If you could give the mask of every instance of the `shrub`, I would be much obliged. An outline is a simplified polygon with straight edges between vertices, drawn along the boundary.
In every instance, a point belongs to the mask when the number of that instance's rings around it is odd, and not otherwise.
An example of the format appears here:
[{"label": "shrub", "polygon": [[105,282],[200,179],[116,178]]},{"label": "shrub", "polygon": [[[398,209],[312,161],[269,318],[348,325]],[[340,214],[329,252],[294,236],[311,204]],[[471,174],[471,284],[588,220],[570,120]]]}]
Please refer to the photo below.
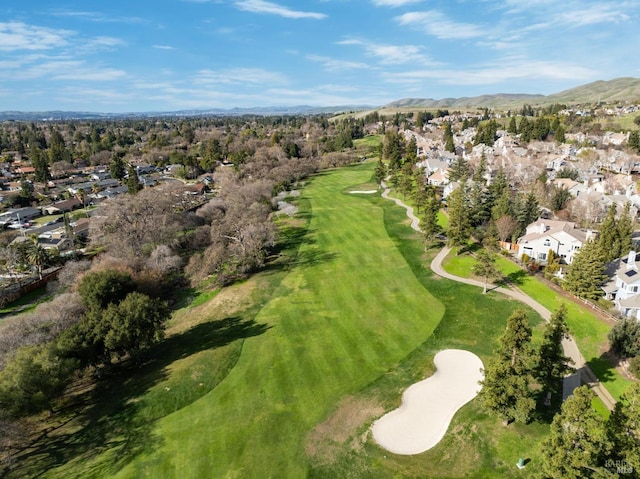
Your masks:
[{"label": "shrub", "polygon": [[616,323],[610,331],[608,335],[611,351],[623,358],[627,358],[640,355],[640,322],[634,318],[624,318]]}]

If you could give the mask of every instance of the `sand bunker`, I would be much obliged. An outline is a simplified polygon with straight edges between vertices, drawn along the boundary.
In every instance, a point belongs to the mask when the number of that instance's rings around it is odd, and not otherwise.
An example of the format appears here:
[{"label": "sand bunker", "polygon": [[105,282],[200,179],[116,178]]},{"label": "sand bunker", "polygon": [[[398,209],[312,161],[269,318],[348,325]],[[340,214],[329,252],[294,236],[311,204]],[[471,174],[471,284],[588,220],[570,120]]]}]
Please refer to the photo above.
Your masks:
[{"label": "sand bunker", "polygon": [[378,190],[354,190],[356,191],[351,191],[348,193],[355,194],[373,194],[378,192]]},{"label": "sand bunker", "polygon": [[407,455],[419,454],[435,446],[444,436],[452,418],[457,410],[475,397],[481,388],[477,382],[484,378],[482,372],[483,364],[479,357],[469,351],[449,349],[439,352],[433,360],[437,370],[433,376],[412,385],[404,392],[401,407],[388,413],[374,423],[372,427],[373,436],[377,443],[387,450],[396,454]]}]

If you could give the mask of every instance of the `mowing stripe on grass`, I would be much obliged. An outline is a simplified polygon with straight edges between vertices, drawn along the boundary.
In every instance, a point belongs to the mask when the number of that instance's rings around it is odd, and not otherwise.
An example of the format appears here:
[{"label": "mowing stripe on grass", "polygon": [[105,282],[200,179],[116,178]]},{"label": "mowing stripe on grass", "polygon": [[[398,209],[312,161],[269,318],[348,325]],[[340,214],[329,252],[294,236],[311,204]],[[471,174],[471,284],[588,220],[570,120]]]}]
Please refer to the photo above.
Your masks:
[{"label": "mowing stripe on grass", "polygon": [[350,185],[361,184],[370,178],[373,164],[366,164],[318,175],[302,193],[311,202],[312,214],[308,235],[299,251],[299,266],[291,269],[271,300],[263,308],[255,320],[270,327],[264,334],[246,339],[237,365],[219,386],[200,400],[160,421],[155,432],[161,439],[159,448],[150,455],[138,458],[121,472],[120,477],[137,477],[143,474],[153,477],[305,477],[308,466],[303,449],[304,438],[313,427],[324,419],[342,397],[359,390],[386,372],[427,339],[442,318],[444,311],[442,304],[421,285],[385,230],[382,209],[363,198],[339,193]]}]

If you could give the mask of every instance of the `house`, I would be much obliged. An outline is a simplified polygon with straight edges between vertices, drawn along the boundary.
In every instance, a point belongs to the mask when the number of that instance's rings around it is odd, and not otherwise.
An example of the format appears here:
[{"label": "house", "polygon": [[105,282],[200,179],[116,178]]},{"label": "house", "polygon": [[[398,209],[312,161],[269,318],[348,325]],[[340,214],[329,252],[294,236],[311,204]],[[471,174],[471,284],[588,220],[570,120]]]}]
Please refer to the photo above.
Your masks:
[{"label": "house", "polygon": [[573,197],[577,197],[579,194],[587,191],[587,187],[581,182],[575,181],[569,178],[557,178],[551,181],[551,183],[558,188],[564,189],[568,191]]},{"label": "house", "polygon": [[604,134],[602,141],[604,145],[613,145],[617,146],[621,145],[627,141],[629,137],[629,133],[617,133],[609,131]]},{"label": "house", "polygon": [[521,237],[517,240],[518,248],[517,257],[522,260],[524,254],[541,264],[546,264],[550,250],[566,264],[570,264],[577,251],[581,248],[583,244],[595,237],[595,232],[578,229],[573,222],[550,220],[541,218],[527,226],[525,235]]},{"label": "house", "polygon": [[43,213],[50,215],[60,214],[71,211],[84,205],[82,203],[78,198],[71,198],[69,199],[51,204],[42,208]]},{"label": "house", "polygon": [[117,196],[128,192],[128,187],[125,185],[121,186],[108,188],[98,193],[96,196],[98,199],[113,198]]},{"label": "house", "polygon": [[626,257],[619,258],[608,264],[605,271],[609,279],[602,288],[606,299],[613,301],[617,310],[624,316],[640,319],[640,264],[638,255],[636,251],[630,251]]},{"label": "house", "polygon": [[110,172],[102,171],[97,171],[92,173],[89,176],[90,179],[94,181],[99,181],[108,179],[112,178]]},{"label": "house", "polygon": [[41,216],[41,213],[39,209],[30,207],[22,207],[24,208],[12,209],[0,214],[0,227],[5,227],[14,222],[20,223]]},{"label": "house", "polygon": [[183,193],[193,195],[203,195],[209,190],[206,184],[204,183],[195,183],[197,184],[185,185],[183,189]]},{"label": "house", "polygon": [[449,182],[449,175],[448,170],[437,170],[427,178],[427,184],[434,186],[443,186]]}]

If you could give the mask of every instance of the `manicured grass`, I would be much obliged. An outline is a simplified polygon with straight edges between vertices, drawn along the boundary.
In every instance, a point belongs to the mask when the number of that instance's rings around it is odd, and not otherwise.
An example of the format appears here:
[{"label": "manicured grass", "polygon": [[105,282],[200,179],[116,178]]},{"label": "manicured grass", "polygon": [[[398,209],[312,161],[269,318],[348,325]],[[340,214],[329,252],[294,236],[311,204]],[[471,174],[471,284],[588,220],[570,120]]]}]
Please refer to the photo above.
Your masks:
[{"label": "manicured grass", "polygon": [[[223,383],[203,400],[160,421],[157,430],[165,441],[153,455],[142,457],[121,473],[118,477],[137,477],[144,472],[161,477],[300,477],[305,476],[304,439],[309,430],[325,417],[342,396],[361,389],[396,364],[430,335],[444,313],[441,303],[420,285],[384,231],[380,209],[373,209],[361,198],[339,194],[346,186],[361,183],[370,176],[370,167],[359,167],[317,177],[303,193],[311,203],[312,213],[308,236],[300,247],[298,265],[287,274],[271,300],[264,306],[255,320],[269,328],[263,335],[246,340],[238,363]],[[194,434],[195,421],[201,434]]]},{"label": "manicured grass", "polygon": [[[45,433],[46,439],[27,452],[23,466],[14,472],[14,477],[183,477],[322,477],[507,477],[514,474],[514,464],[523,453],[537,462],[537,445],[548,429],[547,417],[530,425],[502,426],[499,420],[482,412],[475,400],[457,414],[444,441],[424,455],[395,457],[377,446],[367,433],[372,421],[399,404],[401,393],[412,383],[433,373],[432,358],[439,349],[464,348],[488,360],[511,312],[521,304],[495,295],[482,295],[480,289],[435,277],[428,267],[435,250],[425,253],[419,235],[408,227],[405,211],[376,195],[341,194],[347,188],[369,182],[375,164],[371,162],[318,175],[310,183],[299,202],[300,216],[283,229],[286,249],[280,255],[294,261],[275,261],[266,271],[241,284],[216,292],[208,302],[184,307],[171,319],[168,338],[149,356],[156,359],[119,371],[117,380],[101,382],[89,401],[71,407],[59,426]],[[532,325],[540,324],[540,318],[527,308]]]},{"label": "manicured grass", "polygon": [[[539,462],[539,443],[548,431],[548,414],[528,425],[514,424],[505,428],[498,419],[483,412],[477,401],[472,401],[457,413],[443,441],[430,451],[416,456],[398,456],[387,452],[376,445],[367,433],[370,422],[380,416],[373,415],[348,429],[351,434],[338,427],[334,434],[314,435],[311,478],[365,477],[369,478],[414,477],[510,477],[517,473],[514,466],[518,458],[523,456]],[[401,363],[378,380],[355,395],[346,406],[339,407],[317,430],[321,431],[344,416],[347,410],[372,408],[372,404],[382,404],[387,411],[399,406],[401,394],[407,386],[434,373],[433,356],[442,349],[457,348],[469,350],[477,354],[486,362],[495,348],[497,339],[504,331],[507,319],[514,309],[522,307],[518,302],[493,295],[483,295],[479,288],[458,283],[435,277],[428,267],[436,250],[431,250],[425,254],[417,234],[407,227],[405,212],[380,198],[370,198],[372,202],[384,208],[387,230],[420,282],[446,306],[445,315],[433,334]],[[542,319],[534,312],[524,307],[538,335]]]},{"label": "manicured grass", "polygon": [[442,210],[441,209],[438,213],[438,223],[443,230],[444,231],[446,231],[448,227],[448,215],[444,214]]},{"label": "manicured grass", "polygon": [[[586,362],[597,376],[615,398],[619,398],[630,384],[629,380],[620,375],[606,354],[608,347],[607,335],[611,327],[590,312],[589,307],[579,305],[560,296],[536,277],[525,273],[519,266],[505,258],[499,257],[496,264],[500,269],[505,277],[510,278],[514,284],[524,292],[539,302],[553,313],[563,302],[567,308],[567,323]],[[470,277],[470,269],[474,262],[472,256],[468,254],[456,255],[450,254],[443,265],[448,272],[465,277]]]},{"label": "manicured grass", "polygon": [[[43,216],[36,218],[31,222],[38,225],[43,225],[49,222],[53,221],[57,221],[58,219],[64,217],[62,216],[64,215],[61,214],[57,215],[51,215]],[[60,226],[64,226],[61,219],[60,221]]]},{"label": "manicured grass", "polygon": [[382,140],[382,135],[369,135],[359,139],[354,140],[354,146],[359,147],[363,146],[373,148],[377,148],[381,144]]}]

